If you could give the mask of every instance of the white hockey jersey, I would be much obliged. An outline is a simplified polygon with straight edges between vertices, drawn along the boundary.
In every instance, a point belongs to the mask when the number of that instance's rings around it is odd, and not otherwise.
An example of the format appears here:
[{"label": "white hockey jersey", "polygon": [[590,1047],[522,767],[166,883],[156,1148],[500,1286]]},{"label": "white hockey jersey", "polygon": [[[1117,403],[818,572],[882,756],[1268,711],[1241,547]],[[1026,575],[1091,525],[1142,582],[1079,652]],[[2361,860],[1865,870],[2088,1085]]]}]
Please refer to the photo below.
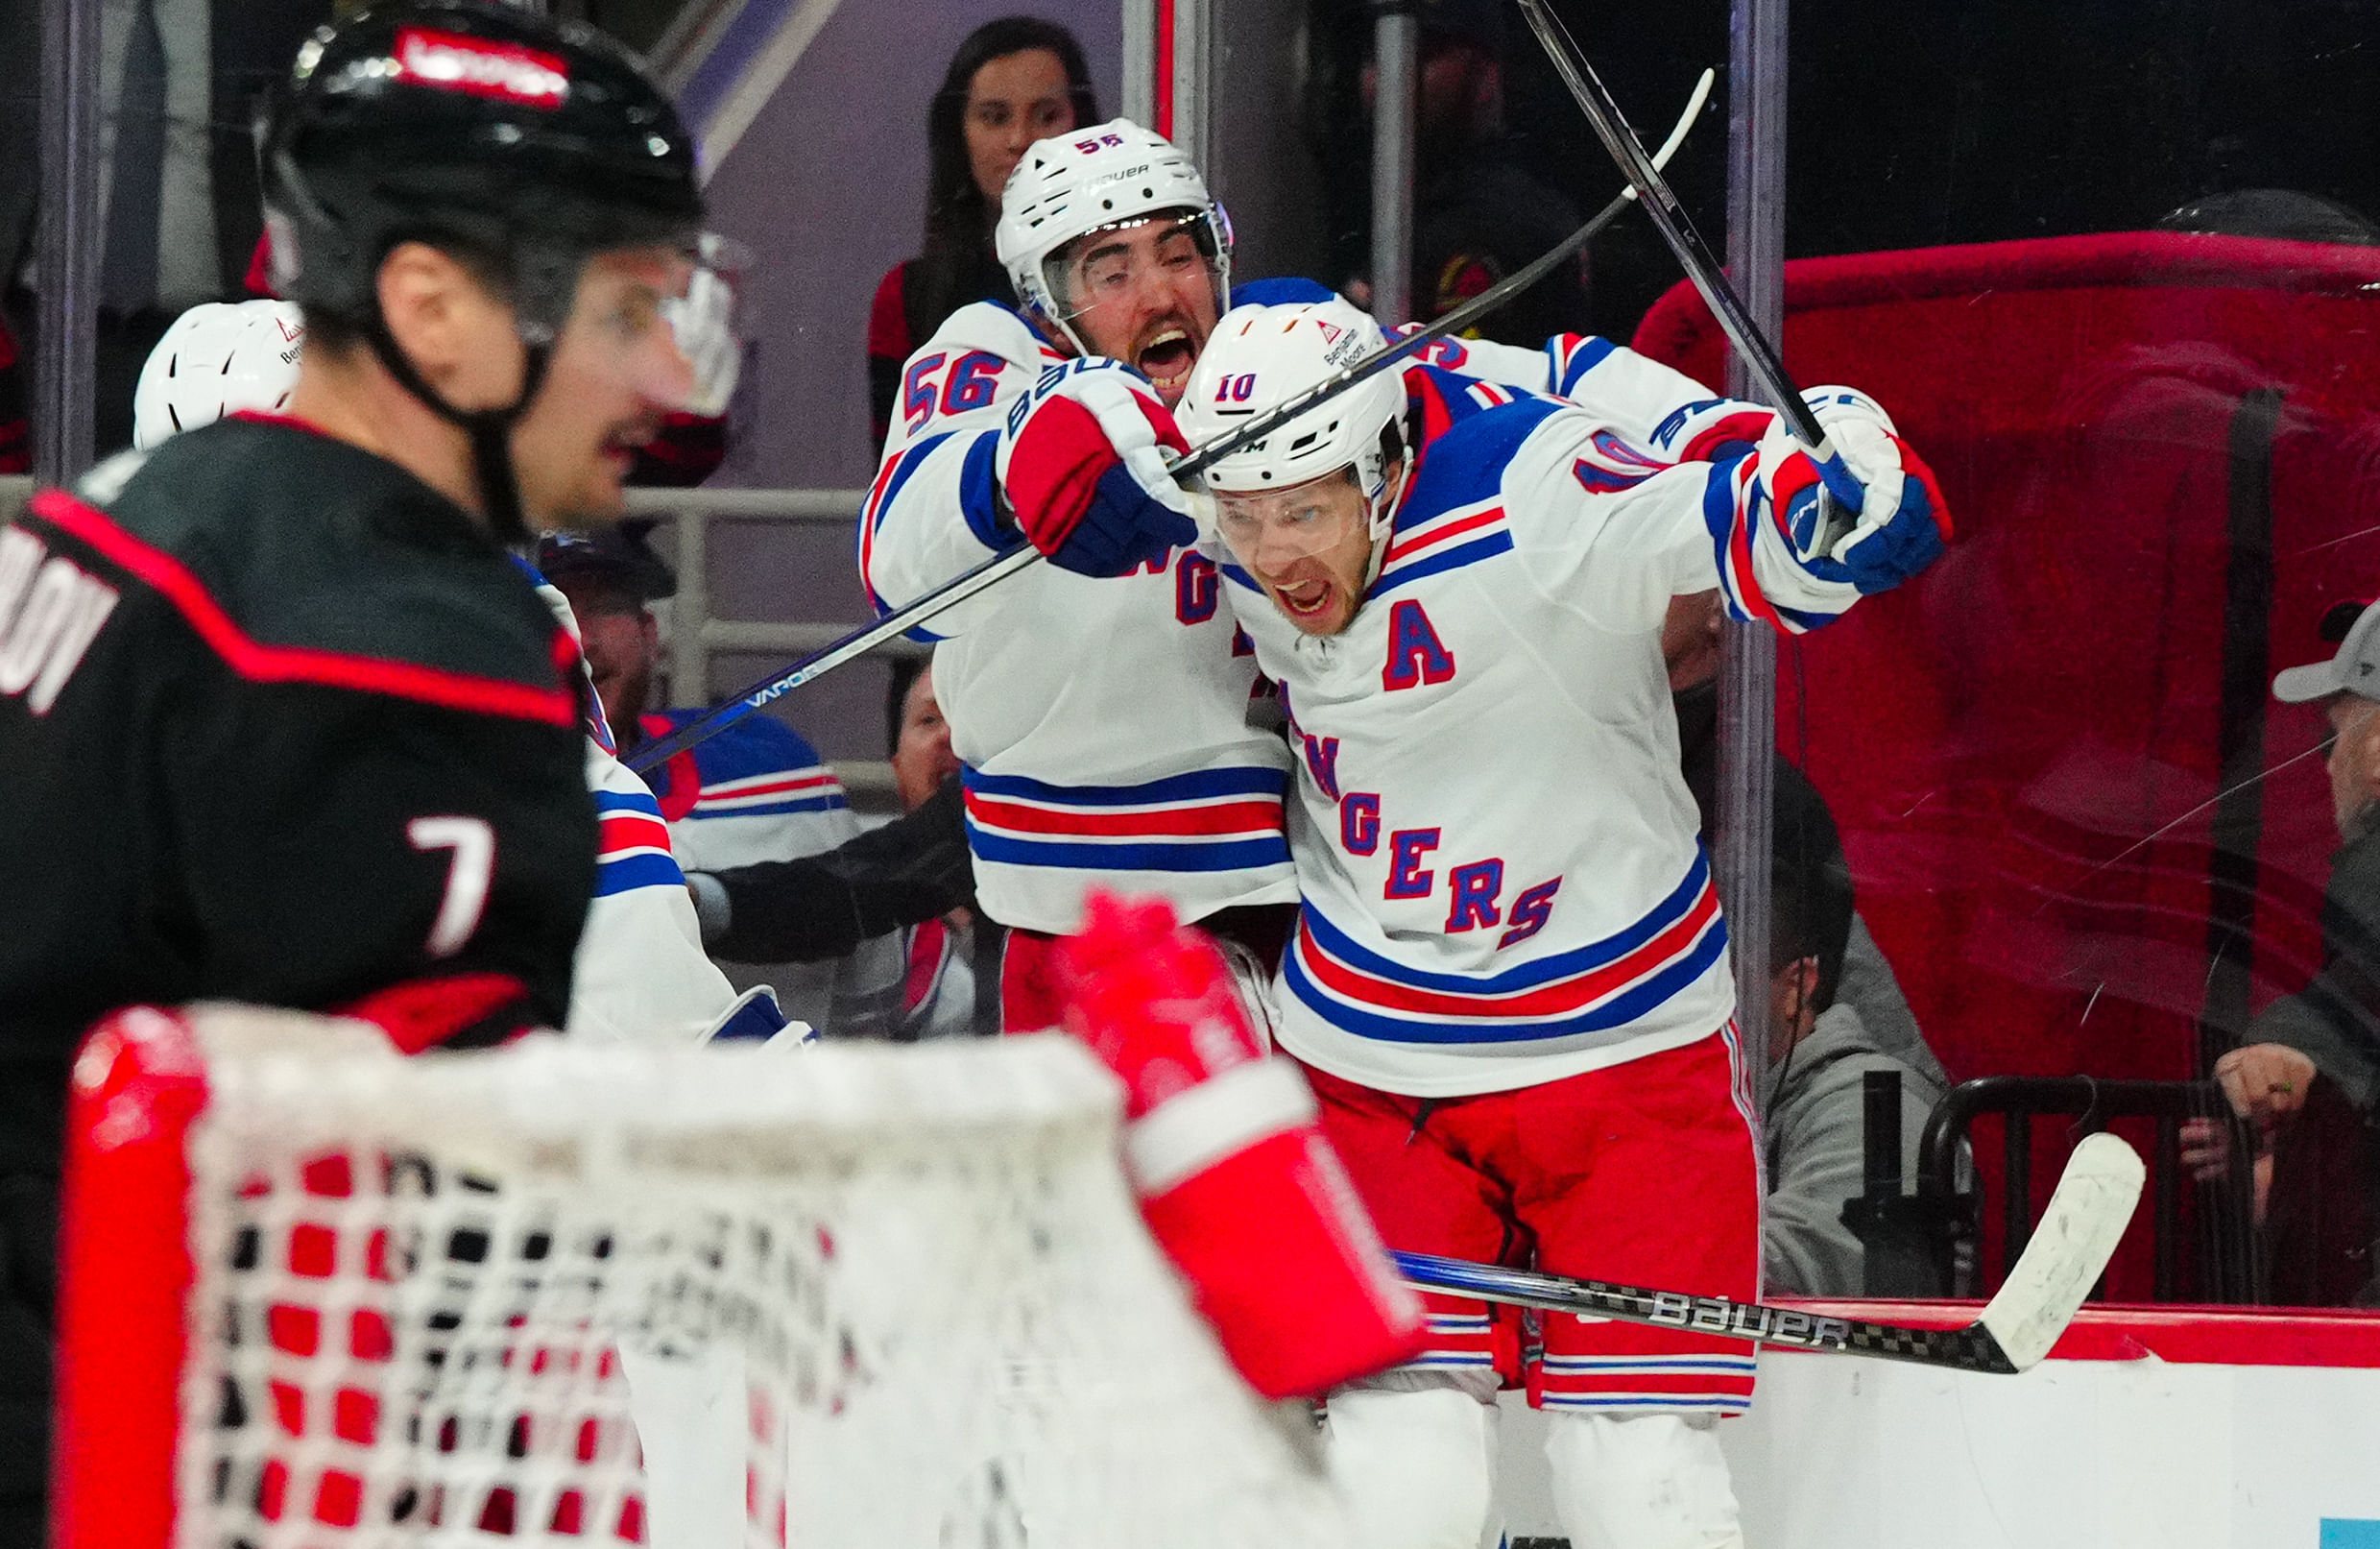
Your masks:
[{"label": "white hockey jersey", "polygon": [[701,1042],[734,1006],[739,992],[703,952],[688,892],[653,794],[604,746],[590,737],[587,744],[589,784],[597,807],[600,835],[596,889],[574,962],[573,992],[565,1029],[574,1036],[631,1041]]},{"label": "white hockey jersey", "polygon": [[[1186,921],[1234,906],[1293,901],[1297,892],[1283,827],[1289,761],[1276,732],[1250,725],[1247,711],[1257,677],[1254,651],[1220,601],[1215,564],[1186,550],[1139,574],[1102,581],[1041,564],[939,616],[915,637],[937,642],[933,677],[965,773],[968,825],[981,907],[998,923],[1054,933],[1074,930],[1089,886],[1166,897]],[[1011,308],[981,303],[957,310],[904,367],[900,410],[858,527],[858,563],[873,604],[886,612],[978,565],[1012,541],[998,530],[994,456],[1005,410],[1060,356]],[[1611,424],[1642,440],[1710,395],[1692,379],[1600,339],[1563,336],[1540,351],[1466,341],[1439,340],[1423,357],[1526,390],[1565,393],[1594,402]]]},{"label": "white hockey jersey", "polygon": [[[681,863],[691,870],[718,871],[764,861],[789,859],[831,850],[861,832],[839,779],[800,734],[772,716],[755,715],[735,723],[666,762],[650,781]],[[679,710],[639,716],[639,730],[649,738],[664,738],[707,712]]]},{"label": "white hockey jersey", "polygon": [[[1008,926],[1059,933],[1076,929],[1086,889],[1094,885],[1166,897],[1186,921],[1238,905],[1291,902],[1297,895],[1282,824],[1289,761],[1278,736],[1248,724],[1255,659],[1221,605],[1215,565],[1188,549],[1128,577],[1095,580],[1039,564],[933,619],[920,637],[937,641],[933,681],[961,762],[979,904],[990,917]],[[1001,417],[1056,356],[1013,310],[979,303],[956,311],[905,367],[901,409],[859,526],[859,569],[879,612],[906,602],[989,558],[1011,542],[997,529],[994,458]]]},{"label": "white hockey jersey", "polygon": [[[1805,628],[1847,608],[1857,593],[1806,572],[1775,527],[1749,458],[1680,465],[1635,448],[1598,416],[1439,374],[1415,385],[1436,407],[1377,581],[1343,635],[1312,638],[1298,631],[1237,566],[1224,566],[1230,601],[1282,690],[1301,765],[1290,831],[1303,892],[1300,923],[1277,981],[1280,1042],[1302,1059],[1347,1079],[1409,1096],[1454,1096],[1534,1084],[1686,1044],[1719,1029],[1734,1011],[1724,928],[1680,761],[1658,636],[1670,597],[1722,585],[1742,611]],[[1767,413],[1738,404],[1707,406],[1714,415]]]},{"label": "white hockey jersey", "polygon": [[[739,1006],[739,992],[702,951],[698,923],[657,801],[643,782],[619,762],[599,703],[581,674],[587,722],[587,781],[599,819],[596,886],[574,959],[572,993],[565,1029],[571,1036],[612,1041],[694,1043],[709,1037]],[[538,590],[573,640],[579,639],[576,620],[564,594],[524,563]]]}]

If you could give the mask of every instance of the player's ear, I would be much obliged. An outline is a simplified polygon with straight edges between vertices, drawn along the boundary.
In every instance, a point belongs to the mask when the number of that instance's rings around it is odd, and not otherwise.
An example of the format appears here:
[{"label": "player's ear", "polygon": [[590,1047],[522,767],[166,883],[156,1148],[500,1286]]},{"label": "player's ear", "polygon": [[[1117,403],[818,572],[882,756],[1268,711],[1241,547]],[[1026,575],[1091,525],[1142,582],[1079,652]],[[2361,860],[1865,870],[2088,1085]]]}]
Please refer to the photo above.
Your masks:
[{"label": "player's ear", "polygon": [[503,405],[517,397],[521,364],[518,351],[490,350],[487,343],[499,329],[506,338],[516,338],[507,303],[490,292],[469,267],[449,254],[419,241],[397,245],[380,265],[376,281],[381,315],[393,340],[427,384],[449,401],[465,409]]}]

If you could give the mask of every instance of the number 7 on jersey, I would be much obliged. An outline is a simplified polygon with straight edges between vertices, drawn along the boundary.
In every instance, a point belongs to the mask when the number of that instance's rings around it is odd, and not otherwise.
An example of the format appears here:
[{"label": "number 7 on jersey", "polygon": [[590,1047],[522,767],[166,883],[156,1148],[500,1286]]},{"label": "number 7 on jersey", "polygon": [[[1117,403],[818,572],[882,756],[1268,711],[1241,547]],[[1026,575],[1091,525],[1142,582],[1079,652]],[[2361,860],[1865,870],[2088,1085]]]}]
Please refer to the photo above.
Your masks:
[{"label": "number 7 on jersey", "polygon": [[484,819],[449,814],[412,819],[407,826],[407,838],[418,852],[451,851],[452,856],[444,895],[424,947],[432,958],[449,957],[469,940],[483,916],[495,859],[495,838],[492,828]]}]

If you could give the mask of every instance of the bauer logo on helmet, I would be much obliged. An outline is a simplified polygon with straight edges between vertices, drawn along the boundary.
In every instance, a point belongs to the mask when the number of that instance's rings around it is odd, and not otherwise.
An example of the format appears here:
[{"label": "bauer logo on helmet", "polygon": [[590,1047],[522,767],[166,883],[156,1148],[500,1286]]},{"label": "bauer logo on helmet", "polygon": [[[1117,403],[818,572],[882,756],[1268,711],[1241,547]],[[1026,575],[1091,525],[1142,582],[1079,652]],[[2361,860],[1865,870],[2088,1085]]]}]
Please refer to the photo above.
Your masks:
[{"label": "bauer logo on helmet", "polygon": [[394,50],[398,79],[436,89],[461,92],[542,109],[560,108],[569,92],[566,63],[557,56],[516,45],[499,43],[433,29],[407,26],[398,30]]}]

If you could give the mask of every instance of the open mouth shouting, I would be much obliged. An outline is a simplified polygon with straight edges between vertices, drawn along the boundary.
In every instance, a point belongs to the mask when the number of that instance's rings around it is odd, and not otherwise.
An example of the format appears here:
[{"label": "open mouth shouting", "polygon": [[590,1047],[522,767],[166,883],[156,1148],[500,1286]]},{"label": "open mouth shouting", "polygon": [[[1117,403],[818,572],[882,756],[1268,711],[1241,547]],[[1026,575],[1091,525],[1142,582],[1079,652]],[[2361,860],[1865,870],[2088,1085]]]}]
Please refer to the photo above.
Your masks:
[{"label": "open mouth shouting", "polygon": [[1186,388],[1196,359],[1197,344],[1187,326],[1177,322],[1161,325],[1134,351],[1131,363],[1146,376],[1168,406],[1178,401]]},{"label": "open mouth shouting", "polygon": [[1267,593],[1285,616],[1301,630],[1310,634],[1334,634],[1345,625],[1341,601],[1344,594],[1336,579],[1313,562],[1306,562],[1282,578],[1260,573],[1259,578]]}]

